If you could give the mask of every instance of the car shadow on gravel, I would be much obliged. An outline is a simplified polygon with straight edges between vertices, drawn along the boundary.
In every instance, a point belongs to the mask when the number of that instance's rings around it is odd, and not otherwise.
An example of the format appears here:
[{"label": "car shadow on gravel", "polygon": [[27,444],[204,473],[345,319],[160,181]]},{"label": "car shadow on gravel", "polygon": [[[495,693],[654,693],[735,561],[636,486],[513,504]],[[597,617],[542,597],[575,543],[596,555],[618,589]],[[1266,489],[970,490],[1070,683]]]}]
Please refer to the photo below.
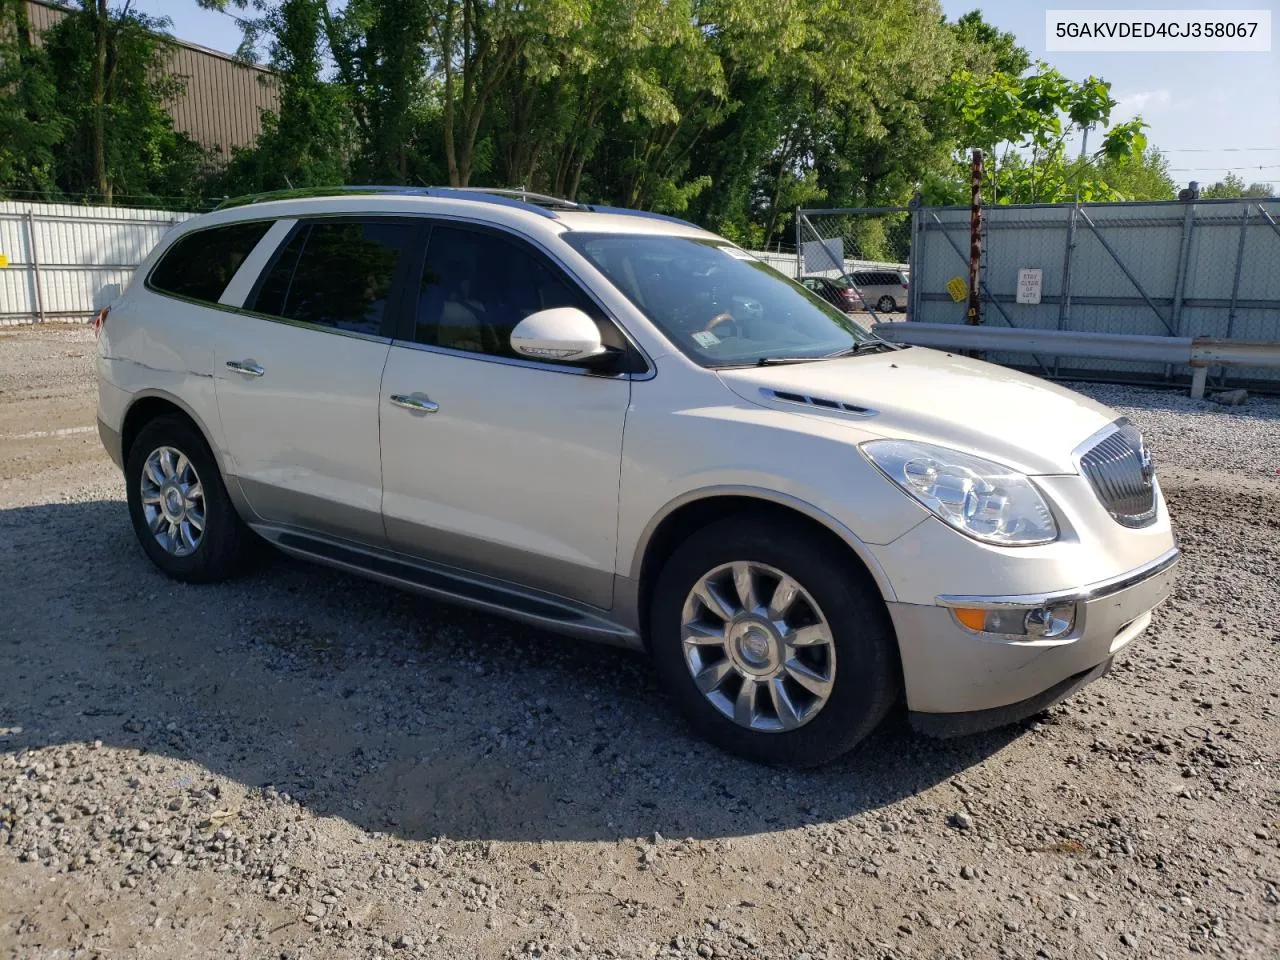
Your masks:
[{"label": "car shadow on gravel", "polygon": [[245,785],[287,792],[313,811],[408,839],[595,840],[660,833],[673,837],[737,836],[850,817],[924,790],[982,761],[1021,734],[1019,728],[951,741],[932,741],[911,733],[899,712],[853,754],[817,771],[778,771],[729,757],[693,737],[660,694],[646,660],[637,654],[566,639],[420,598],[266,551],[255,569],[231,584],[189,587],[169,581],[151,566],[136,545],[121,501],[52,504],[0,510],[0,729],[0,751],[93,739],[192,762]]}]

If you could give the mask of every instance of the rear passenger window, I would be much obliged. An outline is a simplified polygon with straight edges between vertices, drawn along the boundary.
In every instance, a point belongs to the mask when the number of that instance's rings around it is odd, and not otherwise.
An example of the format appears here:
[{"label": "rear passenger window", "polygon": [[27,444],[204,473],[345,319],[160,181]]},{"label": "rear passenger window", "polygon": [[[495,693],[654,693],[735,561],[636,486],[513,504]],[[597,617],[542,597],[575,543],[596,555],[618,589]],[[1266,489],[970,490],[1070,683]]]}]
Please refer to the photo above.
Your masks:
[{"label": "rear passenger window", "polygon": [[158,291],[209,303],[217,303],[229,283],[243,262],[272,225],[271,220],[235,224],[192,232],[178,239],[163,255],[148,278],[148,285]]},{"label": "rear passenger window", "polygon": [[247,308],[258,312],[345,331],[374,335],[384,333],[383,324],[397,271],[401,268],[408,250],[414,245],[417,226],[403,222],[377,219],[364,221],[345,220],[321,221],[300,224],[268,270]]}]

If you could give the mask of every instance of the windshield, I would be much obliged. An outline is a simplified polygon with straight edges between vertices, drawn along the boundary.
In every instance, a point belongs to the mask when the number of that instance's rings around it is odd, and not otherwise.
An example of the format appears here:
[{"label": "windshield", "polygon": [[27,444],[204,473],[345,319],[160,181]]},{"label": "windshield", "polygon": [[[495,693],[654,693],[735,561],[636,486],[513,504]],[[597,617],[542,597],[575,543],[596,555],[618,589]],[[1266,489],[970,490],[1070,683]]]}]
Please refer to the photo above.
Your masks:
[{"label": "windshield", "polygon": [[587,258],[686,354],[705,367],[750,365],[769,358],[819,358],[852,350],[860,343],[876,340],[870,333],[826,301],[725,241],[666,235],[598,235],[567,233],[562,238]]}]

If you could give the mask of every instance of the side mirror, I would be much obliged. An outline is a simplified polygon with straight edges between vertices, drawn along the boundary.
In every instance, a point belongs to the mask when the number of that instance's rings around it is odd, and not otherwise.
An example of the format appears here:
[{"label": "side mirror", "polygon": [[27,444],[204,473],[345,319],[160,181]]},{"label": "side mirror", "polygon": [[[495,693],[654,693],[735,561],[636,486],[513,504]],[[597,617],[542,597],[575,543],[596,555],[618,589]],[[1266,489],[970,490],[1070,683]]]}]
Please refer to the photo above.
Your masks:
[{"label": "side mirror", "polygon": [[574,307],[561,307],[534,312],[518,323],[511,332],[510,342],[513,350],[521,356],[538,360],[577,363],[595,361],[612,353],[602,342],[598,325],[583,311]]}]

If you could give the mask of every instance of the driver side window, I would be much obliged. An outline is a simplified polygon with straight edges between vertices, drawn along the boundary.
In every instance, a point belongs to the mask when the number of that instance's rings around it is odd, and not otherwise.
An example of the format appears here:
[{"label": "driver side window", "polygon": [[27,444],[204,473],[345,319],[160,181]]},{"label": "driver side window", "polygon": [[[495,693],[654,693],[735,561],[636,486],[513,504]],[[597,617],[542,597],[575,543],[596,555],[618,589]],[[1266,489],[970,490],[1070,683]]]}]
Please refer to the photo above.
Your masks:
[{"label": "driver side window", "polygon": [[414,325],[414,340],[419,343],[507,358],[517,358],[510,345],[511,330],[531,313],[556,307],[573,306],[589,310],[584,298],[566,279],[528,248],[497,233],[439,224],[432,227],[422,272]]}]

